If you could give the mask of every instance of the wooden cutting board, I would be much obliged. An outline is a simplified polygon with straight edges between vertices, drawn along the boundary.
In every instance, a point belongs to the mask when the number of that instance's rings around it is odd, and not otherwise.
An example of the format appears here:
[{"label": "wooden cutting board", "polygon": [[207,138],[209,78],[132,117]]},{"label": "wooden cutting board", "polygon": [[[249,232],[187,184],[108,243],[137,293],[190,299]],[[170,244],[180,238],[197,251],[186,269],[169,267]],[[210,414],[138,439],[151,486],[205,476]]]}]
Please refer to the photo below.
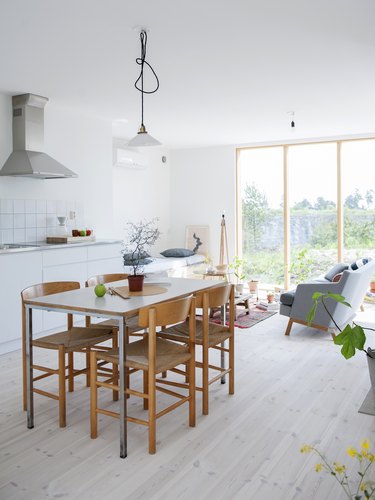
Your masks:
[{"label": "wooden cutting board", "polygon": [[77,237],[69,236],[47,236],[46,241],[48,243],[54,243],[58,244],[59,243],[78,243],[94,241],[96,240],[95,236],[75,236]]}]

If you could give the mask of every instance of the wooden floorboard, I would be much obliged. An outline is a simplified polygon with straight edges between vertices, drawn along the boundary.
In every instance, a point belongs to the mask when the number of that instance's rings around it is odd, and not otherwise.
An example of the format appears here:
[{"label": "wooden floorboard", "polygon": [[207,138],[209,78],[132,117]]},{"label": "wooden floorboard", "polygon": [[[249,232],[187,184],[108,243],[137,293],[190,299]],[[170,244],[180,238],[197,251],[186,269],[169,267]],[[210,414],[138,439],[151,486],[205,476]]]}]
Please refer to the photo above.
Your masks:
[{"label": "wooden floorboard", "polygon": [[[67,414],[68,426],[64,429],[58,428],[57,402],[39,396],[35,396],[35,429],[26,430],[26,414],[22,411],[21,378],[21,356],[20,351],[0,356],[1,379],[0,384],[0,498],[9,500],[62,498],[71,499],[213,499],[228,499],[319,500],[343,498],[340,488],[330,476],[314,473],[315,457],[299,453],[304,443],[316,443],[330,459],[352,464],[344,452],[348,445],[358,446],[360,439],[368,438],[375,443],[375,417],[359,414],[358,410],[369,388],[369,378],[365,356],[360,354],[348,361],[343,358],[327,333],[294,325],[290,337],[284,336],[287,319],[276,315],[249,329],[236,329],[236,393],[229,397],[227,385],[215,384],[210,387],[210,415],[201,415],[201,394],[197,394],[197,427],[189,429],[187,405],[181,407],[157,421],[157,453],[153,457],[147,453],[147,429],[133,424],[128,425],[128,456],[125,460],[119,459],[118,421],[105,416],[99,417],[99,434],[96,440],[89,439],[89,392],[84,384],[84,376],[77,380],[75,393],[68,393]],[[134,416],[142,417],[143,412],[139,398],[130,398],[128,408]],[[100,402],[108,409],[117,409],[109,391],[100,391]],[[53,390],[57,388],[55,380],[47,379],[40,382],[43,388]],[[55,365],[55,353],[45,351],[39,354],[41,360],[50,360]],[[140,389],[141,380],[137,373],[132,379],[135,388]],[[369,345],[375,345],[375,332],[368,333]],[[167,395],[158,394],[160,404],[166,401]]]}]

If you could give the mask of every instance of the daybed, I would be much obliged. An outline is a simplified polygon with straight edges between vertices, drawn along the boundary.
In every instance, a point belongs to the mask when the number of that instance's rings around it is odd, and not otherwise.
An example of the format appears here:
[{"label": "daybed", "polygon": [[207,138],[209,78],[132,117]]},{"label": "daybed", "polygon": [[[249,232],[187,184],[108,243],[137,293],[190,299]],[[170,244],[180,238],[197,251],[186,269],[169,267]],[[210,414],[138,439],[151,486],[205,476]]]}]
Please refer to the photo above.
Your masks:
[{"label": "daybed", "polygon": [[[143,271],[146,275],[153,274],[161,274],[172,277],[184,277],[188,274],[192,274],[195,270],[199,270],[202,264],[205,260],[205,255],[195,254],[188,257],[165,257],[161,256],[154,258],[152,256],[152,261],[144,266]],[[132,266],[124,266],[124,272],[130,274],[133,272]]]}]

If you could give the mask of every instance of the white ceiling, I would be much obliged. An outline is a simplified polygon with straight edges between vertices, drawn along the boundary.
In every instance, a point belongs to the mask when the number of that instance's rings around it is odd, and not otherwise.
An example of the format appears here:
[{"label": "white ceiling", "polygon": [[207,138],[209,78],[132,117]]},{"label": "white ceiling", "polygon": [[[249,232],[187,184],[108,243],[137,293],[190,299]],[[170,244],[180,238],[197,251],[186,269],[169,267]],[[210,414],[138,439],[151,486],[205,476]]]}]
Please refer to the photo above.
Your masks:
[{"label": "white ceiling", "polygon": [[[59,105],[76,108],[111,120],[128,119],[115,130],[128,138],[135,135],[140,121],[140,95],[133,86],[139,70],[134,60],[140,53],[139,35],[134,26],[149,26],[148,59],[160,77],[160,91],[145,98],[145,124],[151,134],[170,147],[185,147],[281,140],[349,134],[366,134],[375,132],[375,32],[374,28],[375,10],[374,0],[69,0],[0,0],[0,92],[11,95],[28,92],[44,95]],[[287,111],[295,111],[296,128],[292,135]],[[146,74],[146,84],[151,81]]]}]

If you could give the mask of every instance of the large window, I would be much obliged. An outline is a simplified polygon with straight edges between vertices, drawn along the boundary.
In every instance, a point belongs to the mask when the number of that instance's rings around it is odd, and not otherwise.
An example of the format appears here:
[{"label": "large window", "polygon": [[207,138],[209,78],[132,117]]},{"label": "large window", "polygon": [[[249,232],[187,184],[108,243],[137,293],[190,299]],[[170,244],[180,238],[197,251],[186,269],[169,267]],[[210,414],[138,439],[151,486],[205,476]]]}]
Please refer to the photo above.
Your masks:
[{"label": "large window", "polygon": [[283,148],[278,146],[273,148],[252,149],[241,151],[239,172],[240,178],[240,200],[242,216],[242,256],[246,263],[244,270],[246,275],[258,278],[263,282],[282,284],[284,279],[283,220]]},{"label": "large window", "polygon": [[265,283],[289,286],[324,273],[337,261],[351,262],[356,259],[369,256],[375,258],[375,139],[331,142],[241,149],[238,156],[238,252],[247,263],[247,275],[253,279],[259,279]]}]

